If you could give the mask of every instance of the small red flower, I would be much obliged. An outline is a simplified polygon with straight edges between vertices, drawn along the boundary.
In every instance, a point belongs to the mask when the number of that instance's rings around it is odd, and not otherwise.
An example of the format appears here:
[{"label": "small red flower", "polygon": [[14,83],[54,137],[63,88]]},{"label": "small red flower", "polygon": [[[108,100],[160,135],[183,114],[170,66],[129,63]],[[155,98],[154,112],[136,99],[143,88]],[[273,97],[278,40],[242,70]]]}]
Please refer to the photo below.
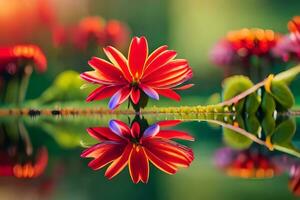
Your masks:
[{"label": "small red flower", "polygon": [[87,17],[81,20],[76,27],[72,30],[73,34],[73,41],[74,46],[80,49],[86,49],[90,41],[91,42],[98,44],[103,44],[102,40],[104,32],[105,22],[103,18],[97,16],[94,17]]},{"label": "small red flower", "polygon": [[172,50],[167,50],[167,46],[161,46],[148,56],[148,44],[145,37],[134,37],[131,42],[128,54],[128,60],[116,49],[110,46],[104,48],[104,51],[111,63],[100,58],[94,57],[89,61],[89,64],[95,71],[83,72],[80,77],[89,82],[102,85],[87,97],[87,101],[100,100],[112,96],[109,103],[109,108],[114,109],[124,102],[130,97],[130,98],[134,104],[138,104],[143,93],[152,98],[158,100],[160,95],[162,95],[175,100],[180,100],[180,96],[173,90],[187,89],[193,85],[189,84],[178,88],[175,87],[192,78],[192,71],[185,59],[175,59],[177,53]]},{"label": "small red flower", "polygon": [[45,56],[41,49],[38,46],[34,45],[14,45],[16,46],[6,47],[0,47],[0,71],[5,71],[10,70],[9,67],[13,65],[10,64],[15,64],[19,61],[32,62],[36,68],[38,72],[44,72],[47,68],[47,61]]},{"label": "small red flower", "polygon": [[104,30],[104,38],[103,40],[105,45],[111,45],[122,49],[123,48],[128,44],[130,37],[130,31],[127,25],[126,24],[121,22],[122,21],[114,20],[109,20],[106,24]]},{"label": "small red flower", "polygon": [[115,120],[111,120],[109,123],[109,128],[105,127],[89,128],[87,130],[90,135],[101,142],[85,150],[80,156],[85,158],[88,157],[94,158],[88,165],[94,170],[98,170],[111,163],[105,172],[105,176],[109,179],[111,179],[123,170],[128,165],[131,178],[134,183],[138,183],[140,181],[147,183],[149,176],[149,161],[159,169],[169,174],[175,174],[179,167],[188,167],[194,158],[193,151],[189,148],[173,141],[170,139],[194,140],[194,138],[187,133],[182,131],[172,130],[161,130],[160,127],[172,126],[181,122],[177,120],[163,121],[150,126],[143,131],[143,129],[138,122],[133,122],[131,128],[121,121]]}]

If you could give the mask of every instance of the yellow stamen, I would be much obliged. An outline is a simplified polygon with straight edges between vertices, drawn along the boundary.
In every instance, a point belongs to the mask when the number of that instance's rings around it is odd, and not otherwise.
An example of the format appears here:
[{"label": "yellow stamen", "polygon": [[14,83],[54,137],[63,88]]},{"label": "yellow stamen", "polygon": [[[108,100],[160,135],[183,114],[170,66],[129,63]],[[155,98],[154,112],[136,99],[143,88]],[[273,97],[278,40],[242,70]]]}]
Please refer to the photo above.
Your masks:
[{"label": "yellow stamen", "polygon": [[270,74],[267,78],[267,79],[264,86],[265,90],[269,93],[271,93],[271,87],[272,81],[274,77],[274,74]]}]

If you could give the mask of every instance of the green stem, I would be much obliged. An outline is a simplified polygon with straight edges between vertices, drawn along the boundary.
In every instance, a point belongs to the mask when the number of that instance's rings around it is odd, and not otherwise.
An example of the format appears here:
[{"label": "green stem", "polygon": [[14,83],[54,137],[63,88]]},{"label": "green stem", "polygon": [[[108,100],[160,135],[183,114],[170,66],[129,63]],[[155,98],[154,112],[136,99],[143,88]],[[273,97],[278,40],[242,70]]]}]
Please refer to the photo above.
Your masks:
[{"label": "green stem", "polygon": [[24,72],[23,76],[20,77],[20,82],[18,98],[18,103],[19,107],[24,100],[26,95],[26,93],[28,86],[29,80],[33,70],[33,67],[30,65],[26,65],[24,68]]}]

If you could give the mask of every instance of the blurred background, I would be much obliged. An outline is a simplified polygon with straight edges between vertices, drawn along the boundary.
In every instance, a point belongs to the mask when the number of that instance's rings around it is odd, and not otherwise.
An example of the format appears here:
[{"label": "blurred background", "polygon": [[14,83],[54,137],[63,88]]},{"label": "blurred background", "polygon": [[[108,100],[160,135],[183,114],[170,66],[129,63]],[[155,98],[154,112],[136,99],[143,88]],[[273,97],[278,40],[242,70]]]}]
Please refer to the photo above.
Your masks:
[{"label": "blurred background", "polygon": [[[83,83],[77,74],[91,69],[86,62],[93,56],[104,57],[102,47],[112,45],[118,48],[126,55],[131,36],[147,36],[150,51],[165,44],[178,52],[178,57],[187,59],[195,72],[191,81],[196,85],[189,90],[180,92],[183,97],[180,105],[191,105],[220,102],[221,83],[225,77],[234,74],[253,75],[244,71],[246,64],[241,62],[237,65],[220,62],[214,58],[220,56],[219,51],[215,57],[213,53],[218,43],[228,36],[228,32],[245,28],[271,29],[271,35],[289,36],[288,23],[293,17],[300,14],[300,0],[213,0],[207,1],[201,0],[23,0],[0,0],[0,86],[4,86],[0,107],[6,107],[16,95],[22,103],[24,99],[33,100],[30,105],[75,100],[79,100],[81,106],[86,106],[85,99],[89,92],[78,90]],[[190,168],[181,171],[175,176],[168,176],[152,168],[149,184],[132,185],[127,170],[111,181],[106,180],[103,176],[104,170],[95,172],[87,167],[88,160],[78,158],[82,150],[82,140],[89,136],[85,131],[86,127],[107,126],[110,117],[85,118],[75,117],[65,118],[53,117],[49,119],[41,116],[36,118],[0,118],[0,141],[0,174],[0,194],[8,199],[92,199],[96,198],[109,199],[225,199],[275,199],[295,199],[299,197],[300,164],[298,158],[275,152],[270,152],[249,140],[248,146],[239,151],[227,151],[225,145],[221,142],[224,137],[220,128],[197,122],[188,122],[179,126],[179,130],[185,130],[196,137],[197,142],[186,144],[194,149],[195,160]],[[218,166],[216,159],[221,156],[216,153],[223,150],[226,156],[235,158],[236,154],[247,155],[260,155],[265,163],[275,166],[273,177],[239,177],[228,175],[226,166]],[[252,64],[261,59],[272,58],[270,62],[257,67],[254,73],[253,83],[267,75],[257,76],[258,71],[266,71],[262,68],[266,65],[269,73],[279,72],[297,64],[300,59],[300,46],[293,60],[274,56],[274,61],[270,53],[253,56]],[[38,177],[29,176],[28,167],[18,169],[29,177],[9,173],[14,164],[28,166],[32,165]],[[151,105],[171,106],[179,103],[163,99],[159,102],[151,101]],[[299,78],[291,87],[299,104]],[[23,94],[10,94],[14,87],[27,91]],[[296,135],[293,142],[299,146],[299,135],[295,128],[291,132]],[[26,68],[28,60],[36,66],[32,69]],[[283,172],[276,174],[277,168],[288,168]],[[127,122],[129,116],[117,116]],[[294,165],[298,169],[292,175],[287,173],[294,170]],[[99,106],[103,102],[95,102],[94,106]],[[18,180],[7,176],[17,176]],[[298,130],[299,134],[299,119],[297,119]],[[23,87],[28,81],[28,88]],[[237,142],[245,142],[237,138]],[[157,121],[153,118],[151,124]],[[251,163],[246,166],[254,167]]]},{"label": "blurred background", "polygon": [[[88,59],[92,56],[104,57],[102,47],[109,44],[116,46],[126,55],[131,36],[147,36],[151,52],[160,45],[167,44],[170,49],[175,49],[178,53],[178,58],[184,58],[188,60],[194,71],[192,82],[196,84],[192,89],[181,93],[199,97],[208,96],[216,92],[220,92],[223,75],[223,68],[212,63],[209,54],[214,45],[230,31],[245,28],[254,28],[269,29],[283,34],[288,33],[287,22],[294,16],[299,14],[300,2],[296,0],[249,0],[245,1],[233,0],[229,1],[221,0],[206,1],[202,0],[156,0],[152,1],[136,0],[114,0],[108,1],[100,0],[0,0],[0,46],[23,44],[34,44],[39,46],[45,54],[47,61],[47,70],[43,73],[33,73],[28,88],[27,99],[37,98],[47,88],[51,85],[54,79],[60,72],[71,69],[80,72],[89,70],[87,63]],[[98,33],[97,31],[107,33],[94,40],[87,38],[82,32]],[[282,71],[290,64],[284,63],[277,66],[275,71]]]}]

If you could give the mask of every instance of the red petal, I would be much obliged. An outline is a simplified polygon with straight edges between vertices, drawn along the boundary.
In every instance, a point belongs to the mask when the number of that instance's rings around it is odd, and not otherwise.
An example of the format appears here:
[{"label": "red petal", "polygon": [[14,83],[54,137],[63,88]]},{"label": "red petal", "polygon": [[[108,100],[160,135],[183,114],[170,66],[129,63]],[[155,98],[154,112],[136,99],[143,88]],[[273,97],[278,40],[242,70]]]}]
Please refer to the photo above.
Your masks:
[{"label": "red petal", "polygon": [[103,76],[108,77],[106,78],[112,80],[115,82],[125,82],[125,78],[124,78],[122,73],[120,70],[110,63],[102,59],[95,57],[93,57],[89,62],[88,61],[89,65],[97,71],[101,73]]},{"label": "red petal", "polygon": [[137,182],[142,181],[143,183],[147,183],[148,182],[149,174],[149,163],[143,147],[139,146],[138,146],[133,147],[133,148],[129,158],[129,170],[131,178],[134,183],[139,183]]},{"label": "red petal", "polygon": [[96,89],[91,93],[89,95],[86,100],[88,102],[96,100],[100,100],[110,97],[119,90],[121,86],[111,86],[103,85]]},{"label": "red petal", "polygon": [[92,83],[103,84],[111,85],[112,84],[116,84],[111,80],[106,78],[96,71],[89,71],[87,72],[82,73],[81,72],[80,77],[83,79],[87,81]]},{"label": "red petal", "polygon": [[115,66],[121,70],[123,74],[127,81],[131,82],[132,81],[132,77],[129,70],[128,63],[126,59],[123,54],[113,47],[109,46],[105,48],[104,47],[104,51],[107,56],[114,65]]},{"label": "red petal", "polygon": [[153,71],[162,66],[168,62],[176,57],[177,53],[174,51],[170,50],[166,50],[157,56],[148,66],[145,70],[144,75],[151,74]]},{"label": "red petal", "polygon": [[107,169],[105,173],[105,176],[109,179],[111,179],[118,174],[124,169],[128,162],[130,153],[131,153],[132,148],[132,144],[128,144],[125,149],[122,155],[111,163],[111,164]]},{"label": "red petal", "polygon": [[147,156],[152,163],[154,165],[159,169],[164,172],[170,174],[175,174],[177,171],[177,167],[169,163],[164,161],[165,160],[162,160],[149,151],[145,148],[145,152]]},{"label": "red petal", "polygon": [[193,137],[187,133],[182,131],[172,130],[162,130],[155,136],[158,137],[159,137],[167,139],[180,139],[185,140],[194,141],[194,137]]},{"label": "red petal", "polygon": [[123,122],[119,120],[110,120],[109,125],[109,129],[118,136],[124,138],[124,137],[127,138],[131,136],[131,130],[126,123]]},{"label": "red petal", "polygon": [[139,138],[140,136],[140,126],[138,122],[134,122],[131,128],[131,134],[133,138]]},{"label": "red petal", "polygon": [[194,84],[188,84],[180,87],[174,88],[172,89],[176,90],[185,90],[190,88],[194,86]]},{"label": "red petal", "polygon": [[125,87],[121,89],[112,96],[108,104],[109,108],[113,110],[115,109],[121,104],[126,101],[131,93],[131,89],[129,87]]},{"label": "red petal", "polygon": [[171,80],[177,77],[178,77],[182,80],[185,80],[186,76],[186,74],[188,74],[190,69],[186,66],[181,66],[181,69],[175,70],[176,71],[171,71],[161,72],[161,74],[160,75],[152,76],[156,78],[153,78],[147,81],[145,80],[143,80],[143,83],[145,83],[149,85],[154,85],[154,84],[158,85],[160,83],[164,83],[166,81]]},{"label": "red petal", "polygon": [[148,96],[154,99],[159,100],[159,96],[157,92],[151,87],[147,86],[149,85],[140,84],[139,86],[146,94]]},{"label": "red petal", "polygon": [[155,89],[157,93],[168,98],[178,101],[180,101],[181,98],[180,95],[175,92],[171,89]]},{"label": "red petal", "polygon": [[158,88],[156,87],[163,88],[170,88],[175,87],[186,81],[192,77],[192,73],[191,69],[190,69],[186,71],[182,74],[179,74],[175,77],[173,77],[162,80],[151,82],[151,84],[148,83],[147,85],[149,85],[151,87]]},{"label": "red petal", "polygon": [[89,162],[88,166],[92,168],[93,170],[97,170],[100,169],[109,163],[116,159],[120,156],[121,156],[124,150],[125,147],[126,146],[117,144],[117,145],[112,146],[111,148],[104,152],[95,159],[90,162]]},{"label": "red petal", "polygon": [[160,121],[156,123],[159,125],[161,126],[159,127],[164,127],[175,126],[181,123],[183,121],[179,120],[163,120],[165,121]]},{"label": "red petal", "polygon": [[108,140],[119,141],[123,139],[117,135],[110,130],[109,128],[105,127],[95,127],[93,128],[87,128],[87,131],[92,137],[101,141]]},{"label": "red petal", "polygon": [[166,50],[167,50],[168,46],[167,45],[163,45],[165,46],[162,46],[158,48],[150,54],[146,62],[145,67],[147,68],[150,63],[160,54]]},{"label": "red petal", "polygon": [[147,59],[148,53],[148,46],[147,41],[145,37],[137,38],[139,37],[134,37],[131,42],[129,49],[128,56],[128,60],[131,73],[134,77],[139,78],[141,75],[143,71],[146,59]]},{"label": "red petal", "polygon": [[158,146],[151,143],[149,143],[144,147],[160,159],[177,167],[187,167],[191,164],[190,160],[180,154],[179,154],[174,151],[169,150],[169,149]]},{"label": "red petal", "polygon": [[111,148],[110,143],[108,143],[102,142],[104,143],[96,144],[86,149],[82,152],[81,157],[86,158],[95,158],[102,154],[105,151],[109,148]]},{"label": "red petal", "polygon": [[191,162],[194,158],[193,153],[191,149],[185,146],[179,144],[170,140],[164,139],[150,139],[148,140],[143,142],[143,145],[150,151],[158,157],[167,162],[172,164],[176,166],[187,167]]},{"label": "red petal", "polygon": [[97,144],[94,145],[90,147],[82,152],[81,157],[83,157],[96,158],[100,156],[104,153],[113,148],[114,146],[119,145],[121,144],[117,142],[108,141],[104,141],[104,142]]},{"label": "red petal", "polygon": [[140,99],[140,90],[137,88],[133,88],[131,94],[131,100],[132,100],[134,104],[138,104],[138,103]]},{"label": "red petal", "polygon": [[184,69],[188,67],[188,62],[186,60],[182,59],[178,59],[170,61],[164,65],[162,65],[159,67],[155,69],[150,73],[144,74],[143,79],[143,81],[149,81],[155,77],[162,75],[169,72],[178,70],[179,69]]}]

